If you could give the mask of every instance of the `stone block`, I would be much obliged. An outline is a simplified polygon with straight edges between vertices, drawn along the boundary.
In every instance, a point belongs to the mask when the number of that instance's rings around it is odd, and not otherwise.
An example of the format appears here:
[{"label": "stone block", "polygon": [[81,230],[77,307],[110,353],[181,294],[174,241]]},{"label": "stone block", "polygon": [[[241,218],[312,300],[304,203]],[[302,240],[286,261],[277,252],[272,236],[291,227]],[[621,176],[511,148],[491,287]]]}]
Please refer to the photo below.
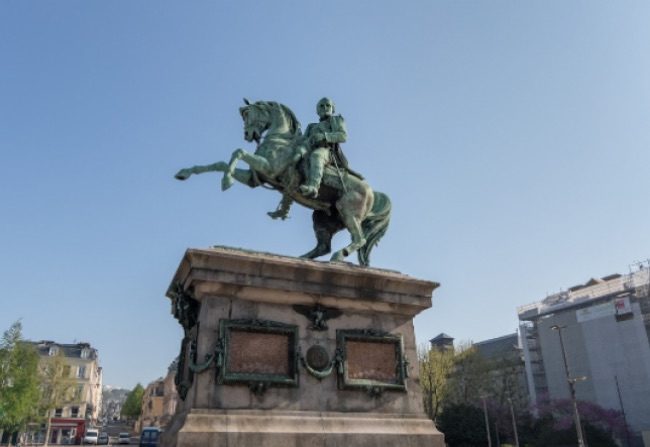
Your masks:
[{"label": "stone block", "polygon": [[338,446],[444,446],[444,439],[424,413],[419,385],[413,317],[431,306],[431,294],[438,284],[409,277],[396,272],[341,263],[320,262],[221,247],[203,250],[191,249],[186,252],[168,291],[174,315],[184,327],[184,361],[178,366],[186,388],[184,401],[162,439],[165,446],[234,445],[243,447]]}]

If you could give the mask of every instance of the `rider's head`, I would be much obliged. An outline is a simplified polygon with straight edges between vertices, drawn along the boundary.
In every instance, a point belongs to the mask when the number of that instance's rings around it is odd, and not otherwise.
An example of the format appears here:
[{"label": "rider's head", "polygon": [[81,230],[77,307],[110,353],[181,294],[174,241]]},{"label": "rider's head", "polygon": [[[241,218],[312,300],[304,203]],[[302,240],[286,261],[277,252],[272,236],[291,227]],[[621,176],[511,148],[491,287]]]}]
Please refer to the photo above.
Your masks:
[{"label": "rider's head", "polygon": [[317,113],[320,119],[324,119],[332,116],[335,110],[335,106],[332,100],[328,98],[324,97],[318,102],[317,107]]}]

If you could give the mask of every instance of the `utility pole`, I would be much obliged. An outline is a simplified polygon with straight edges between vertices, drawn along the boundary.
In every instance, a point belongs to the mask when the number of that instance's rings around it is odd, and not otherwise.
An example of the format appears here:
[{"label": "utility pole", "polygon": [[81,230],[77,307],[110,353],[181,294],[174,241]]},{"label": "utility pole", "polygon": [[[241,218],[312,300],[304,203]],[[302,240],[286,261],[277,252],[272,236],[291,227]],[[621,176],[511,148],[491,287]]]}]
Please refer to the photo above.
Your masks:
[{"label": "utility pole", "polygon": [[575,382],[577,381],[586,379],[586,377],[575,378],[571,378],[568,365],[562,334],[562,329],[566,328],[566,326],[553,325],[550,329],[558,331],[561,349],[566,377],[569,387],[574,413],[574,421],[575,423],[579,447],[587,447],[587,445],[583,435],[582,427],[579,414],[575,390]]},{"label": "utility pole", "polygon": [[481,397],[483,404],[484,415],[485,419],[485,423],[486,431],[487,435],[488,447],[492,447],[492,443],[491,440],[489,422],[488,415],[486,403],[486,397],[488,396],[483,395]]},{"label": "utility pole", "polygon": [[617,390],[618,396],[619,401],[622,414],[625,427],[626,437],[626,446],[628,447],[631,445],[630,436],[625,410],[623,404],[620,388],[618,378],[616,374],[615,377],[614,375]]},{"label": "utility pole", "polygon": [[512,400],[509,396],[508,399],[509,405],[512,421],[512,423],[515,441],[515,447],[519,447],[519,443],[517,426]]}]

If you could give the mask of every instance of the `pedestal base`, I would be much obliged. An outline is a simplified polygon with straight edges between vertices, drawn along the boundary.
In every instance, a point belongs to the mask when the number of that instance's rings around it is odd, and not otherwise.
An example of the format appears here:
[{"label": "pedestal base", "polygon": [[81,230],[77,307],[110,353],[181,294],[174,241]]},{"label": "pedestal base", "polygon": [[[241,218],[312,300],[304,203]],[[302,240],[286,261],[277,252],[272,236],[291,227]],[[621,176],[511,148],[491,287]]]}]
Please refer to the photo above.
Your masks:
[{"label": "pedestal base", "polygon": [[175,440],[169,439],[170,443],[180,447],[217,446],[294,447],[444,447],[444,438],[435,428],[431,421],[421,415],[390,415],[354,413],[284,412],[270,412],[255,410],[201,410],[195,409],[184,415],[182,428],[177,432]]},{"label": "pedestal base", "polygon": [[167,294],[172,299],[172,311],[184,329],[175,382],[181,399],[175,417],[162,436],[162,446],[319,447],[444,446],[444,438],[424,413],[420,388],[413,317],[431,306],[431,294],[438,284],[409,277],[396,272],[362,267],[343,263],[329,263],[223,248],[207,250],[187,250]]}]

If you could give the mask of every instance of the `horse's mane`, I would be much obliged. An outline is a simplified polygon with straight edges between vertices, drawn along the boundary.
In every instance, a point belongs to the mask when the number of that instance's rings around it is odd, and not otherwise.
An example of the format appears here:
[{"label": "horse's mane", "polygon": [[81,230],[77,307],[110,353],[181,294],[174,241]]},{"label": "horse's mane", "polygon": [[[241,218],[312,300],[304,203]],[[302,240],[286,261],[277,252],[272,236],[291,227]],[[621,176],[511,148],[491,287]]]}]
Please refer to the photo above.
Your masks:
[{"label": "horse's mane", "polygon": [[299,121],[291,109],[283,104],[274,101],[270,101],[266,103],[273,107],[279,107],[289,119],[289,124],[291,131],[292,136],[296,137],[301,136],[302,132],[301,131],[301,125]]},{"label": "horse's mane", "polygon": [[302,134],[300,121],[296,117],[292,110],[288,107],[280,103],[273,101],[258,101],[254,103],[240,108],[240,113],[243,119],[245,112],[248,107],[253,106],[257,106],[274,108],[278,108],[281,112],[285,114],[289,121],[289,126],[292,137],[300,137]]}]

